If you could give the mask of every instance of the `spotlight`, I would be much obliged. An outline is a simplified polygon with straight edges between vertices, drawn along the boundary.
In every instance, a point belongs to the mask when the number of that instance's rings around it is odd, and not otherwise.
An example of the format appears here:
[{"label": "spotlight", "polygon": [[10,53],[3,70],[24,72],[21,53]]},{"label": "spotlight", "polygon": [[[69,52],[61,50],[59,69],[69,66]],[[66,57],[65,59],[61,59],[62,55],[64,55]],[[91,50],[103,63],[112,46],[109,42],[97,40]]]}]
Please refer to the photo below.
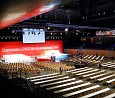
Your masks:
[{"label": "spotlight", "polygon": [[65,31],[68,31],[68,28],[65,28]]},{"label": "spotlight", "polygon": [[59,34],[62,35],[62,33]]},{"label": "spotlight", "polygon": [[51,27],[48,27],[48,31],[50,28]]},{"label": "spotlight", "polygon": [[102,13],[105,14],[105,12]]}]

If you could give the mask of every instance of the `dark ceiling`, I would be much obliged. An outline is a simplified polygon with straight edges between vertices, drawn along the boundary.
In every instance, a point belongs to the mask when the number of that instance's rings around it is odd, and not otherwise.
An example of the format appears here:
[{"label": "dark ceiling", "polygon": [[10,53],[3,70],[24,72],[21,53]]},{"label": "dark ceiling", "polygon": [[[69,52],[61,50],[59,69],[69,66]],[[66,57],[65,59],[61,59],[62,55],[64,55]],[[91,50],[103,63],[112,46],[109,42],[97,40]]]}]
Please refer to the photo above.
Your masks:
[{"label": "dark ceiling", "polygon": [[63,5],[67,3],[68,3],[69,0],[63,1],[65,0],[1,0],[0,7],[0,29],[4,28],[19,22],[25,20],[34,16],[35,16],[45,13],[58,7],[59,6]]},{"label": "dark ceiling", "polygon": [[[114,30],[115,28],[115,0],[44,0],[46,1],[40,0],[22,0],[24,1],[18,0],[9,0],[5,3],[5,6],[1,5],[1,9],[0,11],[1,17],[0,15],[1,28],[8,27],[9,26],[13,28],[22,28],[26,27],[31,28],[35,28],[43,26],[63,27],[75,28],[84,29],[94,29],[110,30]],[[10,5],[11,5],[14,12],[23,12],[25,11],[30,13],[30,11],[32,15],[29,14],[29,16],[21,18],[19,20],[9,23],[11,24],[6,25],[3,27],[2,25],[4,18],[5,14],[7,16],[8,14],[4,12],[6,12],[10,11],[11,12],[8,5]],[[52,2],[61,2],[58,6],[50,11],[45,11],[41,13],[36,13],[38,14],[31,12],[33,11],[37,8],[35,7],[38,6],[37,9],[41,7],[44,3],[44,5],[47,5]],[[13,15],[16,13],[10,13]],[[17,1],[18,2],[13,2],[13,1]],[[20,13],[16,14],[19,15],[20,15]],[[11,22],[13,18],[14,17],[12,17]],[[7,11],[5,10],[8,9]],[[28,18],[30,19],[25,19]],[[10,4],[9,3],[10,1]],[[31,17],[33,18],[30,18]]]}]

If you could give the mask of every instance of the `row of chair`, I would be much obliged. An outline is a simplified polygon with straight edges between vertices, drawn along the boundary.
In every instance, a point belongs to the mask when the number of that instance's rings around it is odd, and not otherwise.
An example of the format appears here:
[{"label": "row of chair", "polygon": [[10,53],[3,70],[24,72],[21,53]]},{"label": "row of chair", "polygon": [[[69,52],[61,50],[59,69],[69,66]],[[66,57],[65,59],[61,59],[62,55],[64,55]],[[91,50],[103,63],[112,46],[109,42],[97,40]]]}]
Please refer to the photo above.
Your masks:
[{"label": "row of chair", "polygon": [[102,56],[92,55],[83,55],[82,58],[85,59],[94,60],[98,60],[102,61],[105,57],[106,56]]},{"label": "row of chair", "polygon": [[19,72],[29,72],[27,73],[34,72],[41,72],[43,70],[34,66],[29,65],[22,63],[9,63],[7,64],[1,64],[0,67],[2,69],[6,69],[9,73],[21,71]]},{"label": "row of chair", "polygon": [[[105,97],[112,95],[110,96],[115,96],[114,92],[109,88],[101,87],[103,86],[93,84],[89,82],[85,82],[85,81],[69,77],[68,75],[60,75],[56,73],[52,74],[39,76],[29,77],[28,80],[35,85],[36,88],[40,87],[42,90],[42,88],[46,90],[51,98],[64,98],[62,97],[67,98],[65,97],[74,98],[79,97],[84,98],[95,97],[93,98],[99,97],[101,98],[107,96]],[[51,93],[53,94],[50,94]]]},{"label": "row of chair", "polygon": [[35,66],[45,69],[55,71],[60,71],[60,66],[63,71],[74,69],[76,68],[73,66],[69,66],[65,64],[57,62],[48,61],[42,62],[43,61],[39,62],[37,62],[33,63],[37,65]]},{"label": "row of chair", "polygon": [[87,62],[91,64],[98,64],[102,61],[104,60],[105,56],[101,56],[91,55],[83,55],[82,58],[79,59],[79,60]]}]

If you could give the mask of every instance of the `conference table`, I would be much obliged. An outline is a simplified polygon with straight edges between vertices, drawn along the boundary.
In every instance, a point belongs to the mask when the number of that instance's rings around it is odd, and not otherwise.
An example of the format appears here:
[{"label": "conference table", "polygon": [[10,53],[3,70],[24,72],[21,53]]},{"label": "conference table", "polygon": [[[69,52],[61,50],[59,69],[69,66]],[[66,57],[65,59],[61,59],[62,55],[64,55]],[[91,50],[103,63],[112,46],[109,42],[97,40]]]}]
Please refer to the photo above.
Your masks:
[{"label": "conference table", "polygon": [[33,82],[38,81],[45,80],[49,79],[56,78],[63,76],[64,75],[55,75],[57,76],[52,76],[41,78],[31,80],[29,80]]},{"label": "conference table", "polygon": [[101,87],[98,85],[96,85],[85,89],[84,89],[70,93],[63,95],[63,97],[69,97],[74,96],[81,93],[91,90]]},{"label": "conference table", "polygon": [[[101,90],[100,90],[89,94],[84,96],[78,98],[89,98],[94,96],[105,92],[110,90],[110,88],[106,88]],[[110,98],[110,97],[109,96],[109,98]]]},{"label": "conference table", "polygon": [[82,76],[84,77],[89,77],[93,75],[96,75],[103,72],[107,72],[104,70],[100,71],[97,72],[93,73],[92,73],[85,75]]},{"label": "conference table", "polygon": [[105,73],[103,74],[98,75],[91,77],[90,78],[90,79],[94,79],[108,74],[110,73]]},{"label": "conference table", "polygon": [[88,68],[89,67],[85,67],[81,68],[72,70],[66,71],[67,73],[70,72],[76,71]]},{"label": "conference table", "polygon": [[100,81],[103,81],[104,80],[115,76],[115,74],[114,74],[107,76],[96,80]]},{"label": "conference table", "polygon": [[77,81],[68,83],[56,86],[52,87],[46,88],[46,90],[50,90],[60,88],[74,84],[80,83],[84,81],[81,80],[79,80]]},{"label": "conference table", "polygon": [[70,76],[66,76],[64,77],[63,77],[55,79],[48,80],[36,82],[33,84],[43,84],[55,81],[63,80],[64,79],[68,79],[69,77]]},{"label": "conference table", "polygon": [[59,93],[64,92],[75,89],[82,87],[81,88],[84,86],[90,85],[92,83],[88,82],[86,83],[75,86],[64,89],[63,89],[56,91],[52,92],[55,93]]},{"label": "conference table", "polygon": [[29,79],[33,79],[46,77],[56,75],[60,74],[58,73],[52,73],[54,74],[49,74],[45,75],[37,76],[26,78]]},{"label": "conference table", "polygon": [[68,82],[75,81],[76,79],[75,78],[71,78],[71,79],[64,80],[56,82],[46,84],[42,85],[39,86],[42,87],[43,87],[55,85]]},{"label": "conference table", "polygon": [[93,69],[94,68],[87,68],[89,69],[79,70],[81,71],[71,72],[74,74],[86,71]]},{"label": "conference table", "polygon": [[98,71],[100,69],[95,69],[93,70],[88,71],[81,73],[75,75],[82,75],[93,72]]},{"label": "conference table", "polygon": [[114,82],[115,82],[115,78],[113,79],[112,79],[108,81],[105,82],[108,83],[108,84]]}]

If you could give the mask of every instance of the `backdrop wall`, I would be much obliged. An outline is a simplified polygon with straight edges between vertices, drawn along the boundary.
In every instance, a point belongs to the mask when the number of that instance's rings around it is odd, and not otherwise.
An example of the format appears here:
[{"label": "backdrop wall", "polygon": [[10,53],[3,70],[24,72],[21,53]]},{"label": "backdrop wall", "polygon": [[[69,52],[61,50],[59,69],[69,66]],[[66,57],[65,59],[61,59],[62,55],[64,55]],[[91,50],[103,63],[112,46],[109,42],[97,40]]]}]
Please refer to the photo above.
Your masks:
[{"label": "backdrop wall", "polygon": [[55,50],[59,50],[60,53],[63,53],[63,44],[62,40],[55,40],[51,41],[45,41],[45,43],[42,43],[28,44],[29,43],[25,44],[21,42],[0,42],[0,57],[4,56],[2,55],[15,54],[22,54],[30,56],[44,55],[45,53],[45,51]]}]

